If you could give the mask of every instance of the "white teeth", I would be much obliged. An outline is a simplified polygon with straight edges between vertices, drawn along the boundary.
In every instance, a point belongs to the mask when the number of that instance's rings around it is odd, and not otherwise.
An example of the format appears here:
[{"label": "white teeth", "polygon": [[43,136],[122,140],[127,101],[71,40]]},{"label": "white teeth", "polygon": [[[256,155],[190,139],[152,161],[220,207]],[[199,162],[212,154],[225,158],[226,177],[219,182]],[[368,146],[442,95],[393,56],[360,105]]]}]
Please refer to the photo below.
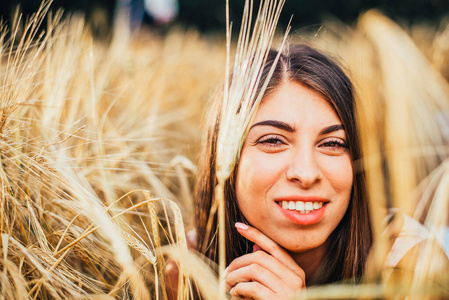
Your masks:
[{"label": "white teeth", "polygon": [[307,214],[314,210],[322,208],[323,204],[323,202],[310,202],[296,201],[298,202],[292,201],[281,201],[280,205],[281,205],[283,209],[288,210],[295,210],[301,213],[306,214]]},{"label": "white teeth", "polygon": [[305,210],[310,210],[308,211],[313,210],[313,203],[311,202],[306,202],[305,205]]}]

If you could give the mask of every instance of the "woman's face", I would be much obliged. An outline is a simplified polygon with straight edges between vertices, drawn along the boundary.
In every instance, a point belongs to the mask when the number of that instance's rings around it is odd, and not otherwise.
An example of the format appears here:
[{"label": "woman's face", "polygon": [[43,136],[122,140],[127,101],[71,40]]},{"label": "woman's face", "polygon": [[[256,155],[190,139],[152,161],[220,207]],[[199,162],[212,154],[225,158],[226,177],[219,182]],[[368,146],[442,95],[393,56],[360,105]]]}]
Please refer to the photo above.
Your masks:
[{"label": "woman's face", "polygon": [[350,200],[353,181],[352,165],[348,147],[347,137],[341,121],[332,106],[318,93],[300,84],[293,82],[287,82],[276,88],[261,104],[246,138],[237,170],[236,193],[240,210],[251,225],[259,229],[270,238],[289,251],[298,253],[317,248],[323,244],[342,219],[347,209]]}]

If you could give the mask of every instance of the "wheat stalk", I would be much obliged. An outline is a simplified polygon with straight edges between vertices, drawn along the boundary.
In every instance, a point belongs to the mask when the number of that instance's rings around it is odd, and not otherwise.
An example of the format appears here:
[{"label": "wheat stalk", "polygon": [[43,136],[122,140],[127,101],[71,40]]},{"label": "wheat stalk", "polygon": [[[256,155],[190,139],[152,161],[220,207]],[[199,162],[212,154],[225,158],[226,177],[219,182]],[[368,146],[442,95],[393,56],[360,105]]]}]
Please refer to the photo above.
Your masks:
[{"label": "wheat stalk", "polygon": [[[218,207],[219,247],[219,277],[223,272],[226,264],[225,249],[224,182],[231,174],[236,162],[250,122],[260,102],[271,75],[269,75],[260,92],[257,93],[262,71],[275,33],[275,29],[283,6],[284,0],[261,1],[255,24],[251,31],[251,22],[253,3],[251,0],[245,2],[243,17],[236,51],[232,79],[230,75],[230,36],[231,28],[229,24],[229,16],[227,16],[227,48],[226,81],[225,85],[222,111],[220,119],[221,123],[217,141],[217,154],[216,175],[218,183],[215,190],[215,201],[213,211]],[[230,4],[227,0],[227,12]],[[224,289],[219,293],[224,296]],[[273,65],[272,73],[278,57]],[[288,33],[288,28],[282,46]]]}]

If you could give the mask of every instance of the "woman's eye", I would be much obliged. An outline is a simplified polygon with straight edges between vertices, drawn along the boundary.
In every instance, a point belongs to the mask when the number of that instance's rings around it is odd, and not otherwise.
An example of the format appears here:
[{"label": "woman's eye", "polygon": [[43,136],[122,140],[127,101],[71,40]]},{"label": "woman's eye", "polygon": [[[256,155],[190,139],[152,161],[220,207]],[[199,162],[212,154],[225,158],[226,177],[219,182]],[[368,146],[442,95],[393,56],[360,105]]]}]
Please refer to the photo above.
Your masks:
[{"label": "woman's eye", "polygon": [[258,140],[257,143],[258,144],[271,147],[279,146],[287,144],[286,143],[283,139],[277,136],[266,136],[268,137],[264,137]]},{"label": "woman's eye", "polygon": [[341,153],[347,151],[349,148],[348,144],[343,140],[337,139],[332,139],[330,140],[326,140],[322,142],[319,146],[319,147],[324,149],[327,151],[331,151],[335,153]]}]

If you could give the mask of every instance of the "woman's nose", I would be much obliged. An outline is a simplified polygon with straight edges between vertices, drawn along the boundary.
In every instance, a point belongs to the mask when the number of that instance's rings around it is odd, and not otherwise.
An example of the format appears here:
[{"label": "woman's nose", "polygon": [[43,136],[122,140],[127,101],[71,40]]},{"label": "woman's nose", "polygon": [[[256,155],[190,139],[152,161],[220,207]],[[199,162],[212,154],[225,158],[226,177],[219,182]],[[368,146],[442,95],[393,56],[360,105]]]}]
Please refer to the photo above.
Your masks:
[{"label": "woman's nose", "polygon": [[287,173],[287,179],[294,182],[298,183],[302,188],[309,188],[322,179],[322,174],[321,169],[313,149],[303,149],[300,151],[296,151],[292,156],[291,162],[288,164]]}]

